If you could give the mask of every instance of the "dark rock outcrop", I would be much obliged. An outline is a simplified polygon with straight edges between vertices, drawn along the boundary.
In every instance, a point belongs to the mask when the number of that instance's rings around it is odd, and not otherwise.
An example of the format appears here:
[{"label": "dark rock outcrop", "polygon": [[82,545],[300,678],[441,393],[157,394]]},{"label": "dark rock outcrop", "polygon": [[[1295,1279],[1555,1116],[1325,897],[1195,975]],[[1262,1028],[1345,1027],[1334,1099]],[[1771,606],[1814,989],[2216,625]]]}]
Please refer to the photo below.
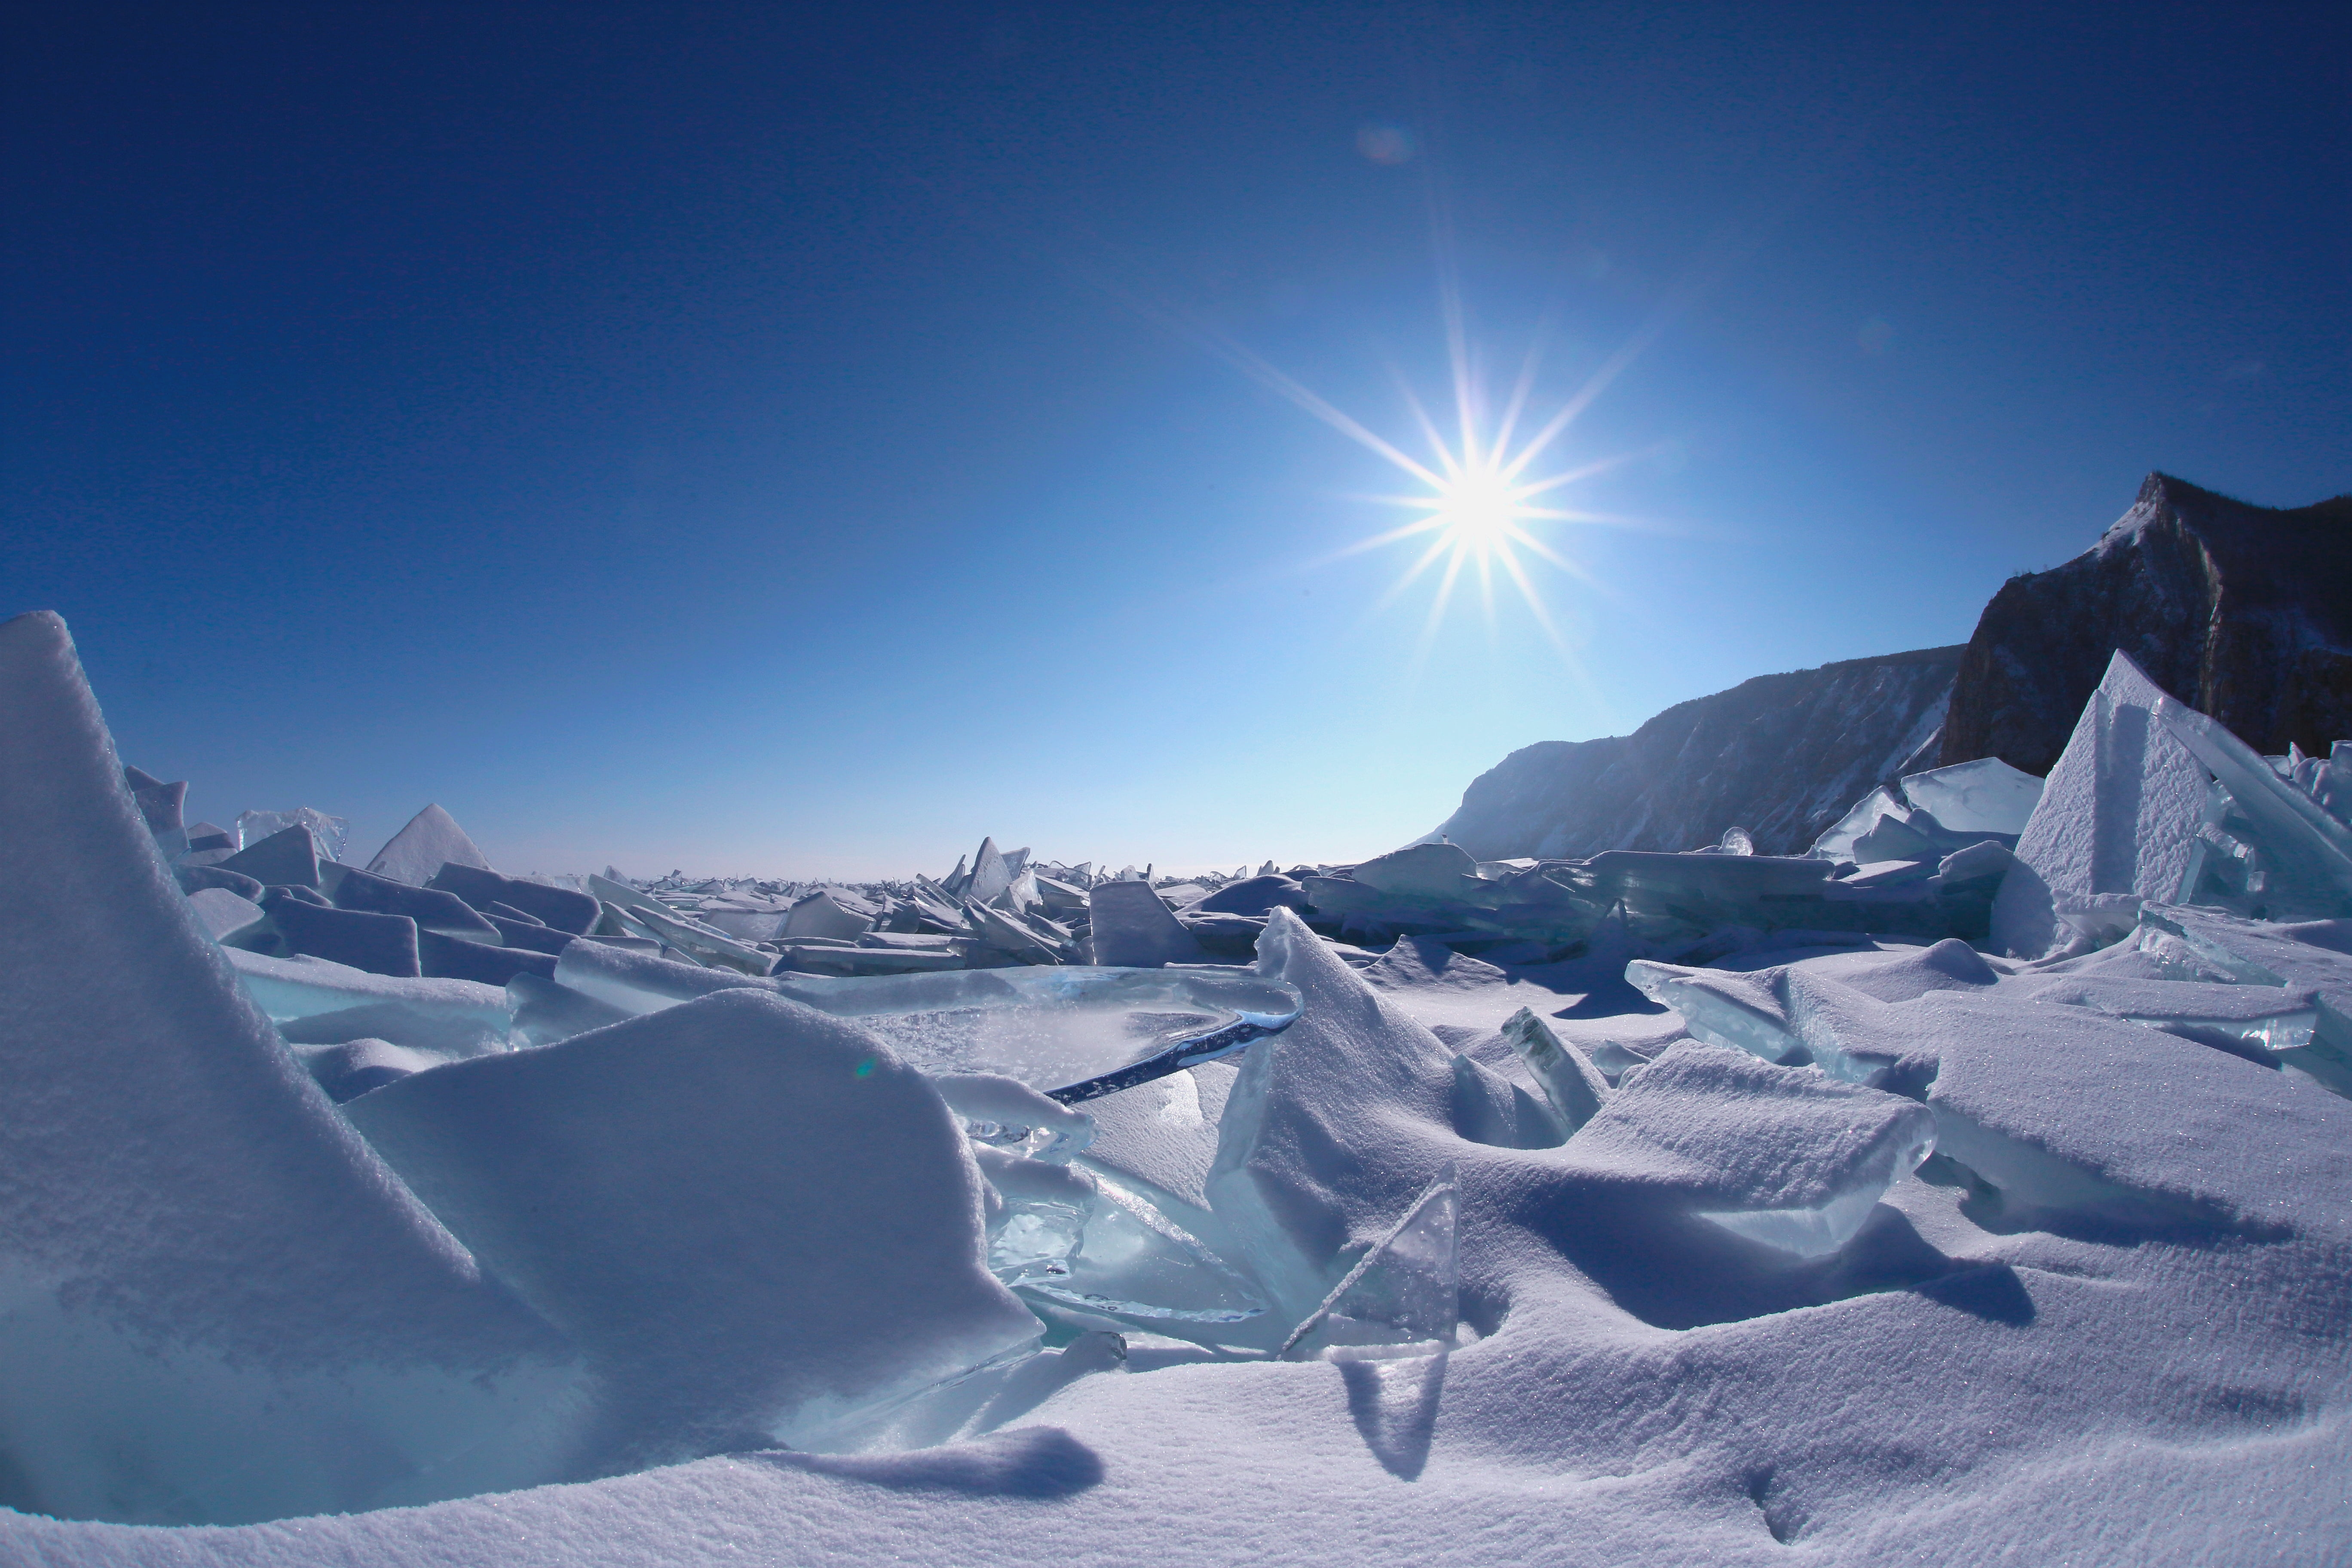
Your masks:
[{"label": "dark rock outcrop", "polygon": [[2159,686],[2221,721],[2261,752],[2283,753],[2291,741],[2323,754],[2334,740],[2352,735],[2352,495],[2291,510],[2241,503],[2162,474],[2150,474],[2132,508],[2085,553],[2051,571],[2013,577],[1990,601],[1962,657],[1938,760],[1948,763],[1992,755],[2038,775],[2052,767],[2115,650],[2124,651]]},{"label": "dark rock outcrop", "polygon": [[1734,824],[1747,828],[1760,854],[1798,854],[1874,784],[1933,763],[1935,742],[1962,649],[1953,647],[1837,662],[1809,670],[1757,677],[1726,691],[1677,705],[1650,720],[1631,736],[1538,743],[1517,751],[1470,784],[1457,811],[1437,831],[1480,859],[1583,857],[1609,849],[1682,850],[1714,843]]}]

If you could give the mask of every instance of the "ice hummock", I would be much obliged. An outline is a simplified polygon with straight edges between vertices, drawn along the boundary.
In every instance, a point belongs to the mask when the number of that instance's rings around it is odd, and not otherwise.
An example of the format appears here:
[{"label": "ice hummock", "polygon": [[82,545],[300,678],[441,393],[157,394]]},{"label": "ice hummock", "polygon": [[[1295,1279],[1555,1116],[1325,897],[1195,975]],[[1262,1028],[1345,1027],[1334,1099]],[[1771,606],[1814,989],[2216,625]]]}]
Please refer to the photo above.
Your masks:
[{"label": "ice hummock", "polygon": [[[515,1320],[540,1338],[495,1372],[308,1373],[268,1356],[98,1354],[51,1328],[102,1321],[103,1293],[1,1315],[3,1501],[158,1521],[376,1510],[274,1527],[139,1536],[137,1549],[199,1562],[511,1558],[666,1558],[679,1543],[863,1560],[907,1550],[978,1561],[1178,1549],[1189,1539],[1361,1543],[1365,1557],[1540,1556],[1571,1531],[1605,1560],[1718,1561],[1799,1548],[1827,1562],[2108,1556],[2126,1539],[2153,1560],[2218,1560],[2249,1539],[2323,1561],[2347,1528],[2340,1499],[2302,1479],[2340,1467],[2347,1159],[2352,925],[2310,863],[2325,834],[2210,736],[2194,832],[2249,875],[2200,877],[2161,899],[2096,889],[2053,905],[2054,955],[2000,952],[1983,936],[1995,891],[2021,870],[1996,827],[1956,851],[1924,785],[1871,827],[1917,858],[1869,863],[1723,854],[1292,868],[1209,909],[1234,879],[1130,878],[1206,951],[1255,966],[1151,968],[1141,990],[1075,1008],[1132,1048],[1202,1040],[1202,983],[1286,988],[1291,1026],[1073,1105],[1012,1077],[951,1070],[976,1011],[1068,1020],[1056,984],[1087,992],[1091,870],[992,850],[1010,880],[977,903],[971,875],[825,895],[856,934],[758,936],[816,886],[622,877],[576,933],[509,900],[547,880],[446,877],[436,915],[545,943],[548,967],[482,985],[208,943],[196,911],[266,891],[179,855],[126,773],[116,849],[0,847],[11,963],[37,951],[70,980],[0,990],[31,1097],[0,1105],[11,1152],[49,1147],[27,1105],[73,1109],[62,1179],[13,1215],[94,1215],[90,1256],[167,1246],[202,1300],[204,1247],[330,1301],[352,1367],[437,1321],[349,1236],[381,1236],[385,1204],[429,1228],[526,1215],[464,1259],[492,1281],[511,1271],[549,1305]],[[390,1173],[268,1193],[286,1147],[397,1110],[464,1100],[492,1077],[533,1083],[414,1187]],[[765,1205],[792,1226],[835,1222],[865,1250],[953,1231],[801,1312],[799,1253],[713,1241]],[[873,1037],[873,1057],[762,1051],[697,1019],[863,994],[878,1005],[802,1023]],[[104,1560],[131,1537],[0,1512],[0,1555]],[[888,965],[912,963],[1008,1001],[896,1012]],[[1391,1287],[1444,1280],[1433,1189],[1451,1194],[1452,1346]],[[2339,822],[2332,756],[2254,761]],[[832,1323],[840,1390],[808,1396],[802,1322]],[[316,909],[394,897],[314,853]],[[1291,1328],[1327,1306],[1301,1348],[1351,1335],[1381,1342],[1305,1366],[1276,1357]],[[242,989],[284,1016],[225,1035],[205,1021]],[[854,1132],[860,1145],[787,1184],[775,1127],[814,1157]],[[1525,1135],[1523,1111],[1587,1100],[1564,1143]],[[1021,1301],[995,1349],[952,1301]],[[289,1120],[254,1119],[253,1053],[270,1059]],[[121,1043],[119,994],[146,997],[168,1029]],[[564,962],[636,992],[623,1009],[557,978]],[[856,1120],[887,1053],[898,1114]],[[275,1332],[326,1315],[289,1299],[262,1320]],[[930,1074],[885,1033],[942,1047]],[[2133,819],[2130,863],[2170,849]],[[846,1067],[783,1104],[774,1082]],[[219,994],[188,990],[192,942]],[[2179,1500],[2150,1536],[2141,1499]],[[1905,1175],[1925,1118],[1937,1152]],[[706,935],[760,955],[726,968]],[[942,1327],[881,1334],[933,1308]]]}]

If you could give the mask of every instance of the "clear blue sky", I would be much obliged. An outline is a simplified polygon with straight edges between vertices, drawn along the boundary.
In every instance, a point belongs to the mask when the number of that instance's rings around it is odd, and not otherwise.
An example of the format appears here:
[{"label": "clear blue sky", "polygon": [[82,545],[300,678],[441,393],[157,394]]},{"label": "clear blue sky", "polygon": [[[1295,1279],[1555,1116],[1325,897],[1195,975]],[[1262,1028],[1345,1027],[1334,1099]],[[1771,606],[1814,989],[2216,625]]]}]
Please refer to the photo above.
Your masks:
[{"label": "clear blue sky", "polygon": [[[852,876],[943,870],[986,832],[1055,858],[1176,865],[1362,858],[1427,830],[1475,773],[1526,742],[1622,732],[1664,706],[1767,671],[1962,639],[2002,578],[2078,553],[2157,467],[2263,504],[2304,504],[2352,485],[2352,13],[2340,6],[1200,5],[916,8],[587,5],[21,7],[6,34],[5,473],[0,613],[50,606],[68,617],[125,759],[191,785],[201,816],[308,804],[351,817],[362,856],[428,799],[447,805],[504,868]],[[1535,401],[1544,414],[1632,341],[1648,344],[1557,444],[1560,463],[1645,454],[1559,498],[1646,526],[1538,525],[1587,578],[1533,566],[1566,655],[1504,588],[1490,617],[1463,592],[1423,645],[1433,575],[1375,611],[1417,545],[1328,557],[1403,518],[1360,498],[1401,477],[1214,351],[1237,344],[1396,440],[1412,431],[1391,374],[1442,397],[1441,252],[1458,274],[1472,335],[1505,380],[1541,316],[1557,321]]]}]

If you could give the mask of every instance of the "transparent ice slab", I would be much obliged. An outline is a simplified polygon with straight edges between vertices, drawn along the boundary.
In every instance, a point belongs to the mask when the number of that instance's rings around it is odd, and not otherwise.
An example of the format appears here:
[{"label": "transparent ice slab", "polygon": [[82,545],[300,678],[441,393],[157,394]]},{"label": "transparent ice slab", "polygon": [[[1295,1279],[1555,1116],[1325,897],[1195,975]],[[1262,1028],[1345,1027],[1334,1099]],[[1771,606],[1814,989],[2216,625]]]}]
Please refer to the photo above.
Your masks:
[{"label": "transparent ice slab", "polygon": [[1199,1325],[1239,1324],[1265,1314],[1269,1304],[1253,1284],[1192,1234],[1171,1221],[1139,1191],[1098,1170],[1086,1173],[1096,1188],[1096,1199],[1074,1249],[1062,1257],[1059,1271],[1041,1271],[1017,1280],[1018,1289],[1062,1305],[1144,1323]]},{"label": "transparent ice slab", "polygon": [[1432,1354],[1454,1346],[1458,1333],[1459,1282],[1457,1234],[1458,1195],[1456,1166],[1450,1161],[1389,1232],[1347,1274],[1318,1308],[1297,1326],[1277,1351],[1277,1357],[1289,1357],[1305,1346],[1332,1360],[1369,1360]]},{"label": "transparent ice slab", "polygon": [[1990,833],[2014,837],[2022,833],[2042,793],[2044,781],[1995,758],[1985,758],[1905,776],[1900,782],[1902,794],[1913,807],[1931,814],[1942,828],[1954,833]]},{"label": "transparent ice slab", "polygon": [[237,818],[238,848],[249,847],[278,833],[293,826],[307,826],[329,859],[341,860],[349,831],[348,820],[326,815],[308,806],[297,806],[284,812],[246,811]]},{"label": "transparent ice slab", "polygon": [[678,964],[586,942],[574,942],[558,962],[557,981],[631,1014],[651,1013],[718,989],[746,985],[770,990],[834,1016],[857,1019],[904,1059],[928,1073],[993,1073],[1011,1078],[1069,1104],[1128,1088],[1230,1053],[1294,1023],[1304,1005],[1297,989],[1242,969],[1015,968],[862,977],[781,974],[762,979]]}]

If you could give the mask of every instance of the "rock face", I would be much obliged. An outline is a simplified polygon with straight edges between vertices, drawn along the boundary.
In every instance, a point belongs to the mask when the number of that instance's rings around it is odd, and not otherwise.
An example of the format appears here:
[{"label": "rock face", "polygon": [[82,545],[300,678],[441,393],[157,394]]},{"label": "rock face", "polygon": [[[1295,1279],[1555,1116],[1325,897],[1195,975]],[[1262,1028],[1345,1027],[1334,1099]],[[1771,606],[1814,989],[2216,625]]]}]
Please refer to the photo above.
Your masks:
[{"label": "rock face", "polygon": [[2236,501],[2162,474],[2150,474],[2132,508],[2085,553],[2051,571],[2013,577],[1990,600],[1961,659],[1938,759],[1947,763],[1992,755],[2037,775],[2052,768],[2116,650],[2125,652],[2158,686],[2221,722],[2262,753],[2284,753],[2291,741],[2324,755],[2332,741],[2352,734],[2352,495],[2294,510],[2270,510]]},{"label": "rock face", "polygon": [[1436,831],[1480,858],[1582,857],[1610,849],[1682,850],[1715,843],[1733,825],[1747,827],[1759,854],[1800,854],[1853,802],[1875,785],[1931,763],[1962,649],[1954,646],[1841,662],[1809,670],[1757,677],[1726,691],[1677,705],[1650,720],[1631,736],[1538,743],[1518,750],[1471,784],[1458,810]]}]

